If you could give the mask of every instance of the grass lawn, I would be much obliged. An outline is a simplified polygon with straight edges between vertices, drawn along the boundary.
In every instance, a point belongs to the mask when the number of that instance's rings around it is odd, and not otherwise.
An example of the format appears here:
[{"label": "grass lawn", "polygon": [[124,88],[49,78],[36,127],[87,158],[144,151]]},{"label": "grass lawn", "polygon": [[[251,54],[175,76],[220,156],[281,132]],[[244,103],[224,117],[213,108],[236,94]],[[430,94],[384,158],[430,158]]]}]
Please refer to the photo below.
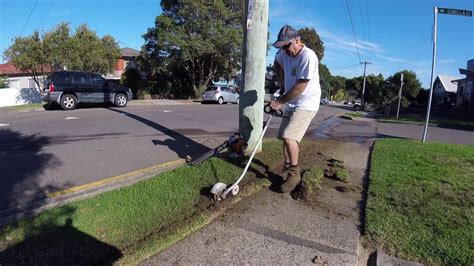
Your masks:
[{"label": "grass lawn", "polygon": [[[47,247],[48,251],[38,251],[35,256],[44,256],[44,263],[51,263],[50,258],[56,253],[68,254],[68,250],[84,250],[80,261],[89,264],[103,263],[102,259],[116,260],[117,252],[123,256],[120,262],[125,264],[134,263],[153,254],[208,223],[216,213],[203,214],[203,203],[209,203],[209,199],[204,195],[216,182],[232,183],[240,174],[243,168],[241,159],[237,159],[233,162],[214,157],[195,167],[185,166],[138,183],[131,186],[72,203],[46,211],[33,219],[23,220],[15,224],[9,225],[0,230],[0,260],[8,264],[10,258],[26,257],[21,263],[38,263],[42,261],[27,261],[29,252],[37,252],[38,246]],[[279,160],[281,153],[281,142],[274,140],[264,143],[264,152],[257,154],[254,160],[267,165],[271,165]],[[252,163],[251,169],[261,167]],[[67,255],[62,255],[63,259],[68,260]],[[63,264],[62,260],[54,262],[58,264]]]},{"label": "grass lawn", "polygon": [[[435,126],[453,128],[465,129],[470,130],[474,130],[474,121],[466,121],[458,120],[444,119],[430,118],[429,125],[431,126]],[[379,122],[390,123],[406,123],[418,125],[425,125],[426,117],[418,115],[406,115],[398,117],[400,118],[397,121],[396,116],[390,117],[382,117],[378,119]]]},{"label": "grass lawn", "polygon": [[469,146],[435,143],[423,143],[413,140],[385,139],[376,141],[371,160],[368,196],[366,214],[366,239],[368,243],[383,248],[391,253],[401,257],[431,264],[458,265],[474,265],[474,146]]}]

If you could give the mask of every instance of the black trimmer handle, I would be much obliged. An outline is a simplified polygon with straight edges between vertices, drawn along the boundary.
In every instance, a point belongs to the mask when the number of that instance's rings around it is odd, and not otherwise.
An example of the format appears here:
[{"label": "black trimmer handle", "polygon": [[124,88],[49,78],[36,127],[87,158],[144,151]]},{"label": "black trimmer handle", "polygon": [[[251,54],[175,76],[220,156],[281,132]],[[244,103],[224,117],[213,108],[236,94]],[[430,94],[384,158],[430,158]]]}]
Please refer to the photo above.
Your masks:
[{"label": "black trimmer handle", "polygon": [[272,115],[276,117],[284,117],[283,112],[281,109],[275,110],[272,108],[271,109],[270,103],[269,103],[264,106],[264,112],[268,114]]}]

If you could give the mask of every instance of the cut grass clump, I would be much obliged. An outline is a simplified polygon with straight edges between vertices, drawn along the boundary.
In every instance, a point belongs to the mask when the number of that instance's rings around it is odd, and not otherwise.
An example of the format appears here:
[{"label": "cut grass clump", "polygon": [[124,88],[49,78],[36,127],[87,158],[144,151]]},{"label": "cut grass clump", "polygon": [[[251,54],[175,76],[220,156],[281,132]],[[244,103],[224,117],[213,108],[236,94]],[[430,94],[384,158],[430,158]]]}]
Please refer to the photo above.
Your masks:
[{"label": "cut grass clump", "polygon": [[412,140],[386,139],[376,141],[371,160],[366,216],[366,240],[373,245],[384,248],[388,252],[407,259],[415,260],[429,264],[456,265],[473,265],[474,252],[473,248],[474,215],[474,146],[469,146],[435,143],[423,143]]},{"label": "cut grass clump", "polygon": [[324,174],[329,178],[337,180],[342,182],[347,183],[350,181],[350,177],[346,169],[345,170],[344,162],[340,160],[333,158],[331,158],[327,160],[327,163],[328,167],[326,170]]},{"label": "cut grass clump", "polygon": [[308,171],[304,173],[303,177],[304,183],[304,187],[307,193],[311,194],[315,194],[317,190],[321,189],[321,185],[322,179],[324,176],[324,172],[320,167],[316,166],[314,166]]},{"label": "cut grass clump", "polygon": [[333,177],[337,180],[342,181],[340,182],[348,183],[350,179],[347,170],[343,168],[338,168],[340,169],[336,169]]}]

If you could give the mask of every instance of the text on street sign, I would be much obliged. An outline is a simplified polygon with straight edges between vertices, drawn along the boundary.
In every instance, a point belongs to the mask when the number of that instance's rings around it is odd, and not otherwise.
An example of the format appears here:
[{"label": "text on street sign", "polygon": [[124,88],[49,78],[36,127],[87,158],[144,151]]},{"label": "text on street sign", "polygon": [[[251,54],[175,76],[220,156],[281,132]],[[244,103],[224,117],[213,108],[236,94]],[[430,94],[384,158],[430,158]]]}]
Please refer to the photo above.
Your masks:
[{"label": "text on street sign", "polygon": [[443,8],[438,8],[438,13],[445,14],[453,15],[468,16],[472,17],[472,11],[468,10],[453,9]]}]

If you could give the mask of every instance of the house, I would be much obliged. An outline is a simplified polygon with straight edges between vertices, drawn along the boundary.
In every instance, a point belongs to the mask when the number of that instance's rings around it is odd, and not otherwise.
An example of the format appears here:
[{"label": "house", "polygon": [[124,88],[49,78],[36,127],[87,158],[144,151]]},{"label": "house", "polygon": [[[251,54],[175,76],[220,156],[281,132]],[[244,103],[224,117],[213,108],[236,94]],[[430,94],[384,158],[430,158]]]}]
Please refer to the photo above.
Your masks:
[{"label": "house", "polygon": [[457,88],[457,92],[456,107],[457,109],[471,113],[474,113],[474,59],[467,60],[467,65],[466,69],[459,69],[460,74],[466,77],[461,79],[456,80],[457,84],[458,84]]},{"label": "house", "polygon": [[[133,68],[138,70],[138,68],[137,59],[139,55],[139,51],[132,48],[126,47],[121,49],[120,48],[121,56],[121,57],[117,62],[114,67],[114,73],[107,74],[105,77],[107,80],[117,84],[119,83],[122,76],[122,74],[124,74],[127,69]],[[145,73],[140,73],[143,79],[147,78],[146,77]]]},{"label": "house", "polygon": [[[32,76],[27,73],[25,73],[18,69],[17,69],[12,63],[8,62],[0,65],[0,76],[6,77],[8,84],[8,88],[0,88],[0,107],[5,106],[9,106],[25,104],[32,103],[41,103],[41,98],[40,89],[34,80]],[[47,66],[46,69],[51,70]]]},{"label": "house", "polygon": [[438,75],[435,80],[433,84],[433,106],[441,106],[448,107],[455,106],[456,103],[457,85],[456,79],[457,81],[460,77],[456,77],[444,75]]},{"label": "house", "polygon": [[9,88],[13,88],[17,89],[26,88],[38,89],[38,87],[34,80],[32,76],[28,74],[23,72],[15,67],[11,62],[8,62],[4,64],[0,64],[0,76],[4,76],[7,77],[9,84]]}]

